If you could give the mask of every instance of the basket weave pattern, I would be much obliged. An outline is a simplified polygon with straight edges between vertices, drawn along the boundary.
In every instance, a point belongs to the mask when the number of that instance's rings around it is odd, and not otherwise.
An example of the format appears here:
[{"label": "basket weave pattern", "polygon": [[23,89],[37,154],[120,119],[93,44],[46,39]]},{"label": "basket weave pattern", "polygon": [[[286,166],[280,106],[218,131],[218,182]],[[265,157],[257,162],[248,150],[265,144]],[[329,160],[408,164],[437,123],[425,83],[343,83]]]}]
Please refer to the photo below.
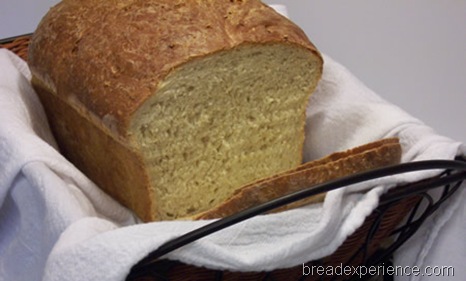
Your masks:
[{"label": "basket weave pattern", "polygon": [[10,40],[6,39],[5,41],[7,41],[4,43],[0,43],[0,48],[5,48],[10,50],[15,53],[24,60],[27,61],[28,57],[28,48],[30,40],[30,35],[25,35],[16,38],[10,42],[8,42]]}]

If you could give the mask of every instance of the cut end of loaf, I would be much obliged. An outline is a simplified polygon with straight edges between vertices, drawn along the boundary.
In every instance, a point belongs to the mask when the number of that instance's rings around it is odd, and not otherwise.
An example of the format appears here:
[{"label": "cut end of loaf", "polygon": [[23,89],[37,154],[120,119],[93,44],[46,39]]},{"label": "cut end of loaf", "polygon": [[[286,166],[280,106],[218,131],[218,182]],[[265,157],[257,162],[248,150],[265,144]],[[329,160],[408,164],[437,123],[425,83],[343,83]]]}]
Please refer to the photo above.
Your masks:
[{"label": "cut end of loaf", "polygon": [[231,50],[218,52],[201,59],[194,59],[173,71],[160,84],[156,94],[147,100],[132,118],[131,133],[147,167],[155,203],[153,217],[159,220],[177,219],[191,216],[209,209],[230,197],[236,190],[245,184],[297,166],[302,162],[302,146],[304,139],[304,114],[308,99],[321,75],[321,58],[310,51],[295,44],[243,44]]}]

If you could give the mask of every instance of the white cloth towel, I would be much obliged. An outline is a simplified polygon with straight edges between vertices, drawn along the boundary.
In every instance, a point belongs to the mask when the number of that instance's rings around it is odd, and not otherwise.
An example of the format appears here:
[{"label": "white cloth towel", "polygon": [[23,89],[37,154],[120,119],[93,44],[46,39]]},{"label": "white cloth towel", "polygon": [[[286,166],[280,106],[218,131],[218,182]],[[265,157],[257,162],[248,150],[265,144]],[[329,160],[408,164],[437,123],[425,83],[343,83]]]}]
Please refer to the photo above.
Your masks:
[{"label": "white cloth towel", "polygon": [[[39,101],[29,83],[30,75],[26,64],[9,51],[0,50],[0,281],[42,280],[46,281],[123,280],[133,264],[168,240],[204,225],[210,221],[162,222],[139,224],[135,216],[103,193],[58,152]],[[329,255],[358,227],[377,205],[379,196],[389,187],[397,183],[414,181],[434,175],[438,170],[406,174],[348,187],[328,193],[325,202],[276,214],[256,217],[195,242],[167,255],[168,258],[211,268],[250,271],[268,270],[298,265],[303,262]],[[324,56],[325,62],[323,77],[309,104],[305,149],[306,161],[337,151],[385,137],[400,137],[403,148],[403,162],[426,159],[451,159],[466,152],[465,145],[438,135],[421,122],[379,97],[355,78],[349,71],[328,56]],[[464,189],[436,215],[446,225],[465,201]],[[427,260],[424,252],[433,249],[415,243],[406,249],[413,258],[401,262],[414,264]],[[421,234],[423,241],[434,245],[441,230],[441,226]],[[362,193],[347,193],[350,189],[369,190]]]}]

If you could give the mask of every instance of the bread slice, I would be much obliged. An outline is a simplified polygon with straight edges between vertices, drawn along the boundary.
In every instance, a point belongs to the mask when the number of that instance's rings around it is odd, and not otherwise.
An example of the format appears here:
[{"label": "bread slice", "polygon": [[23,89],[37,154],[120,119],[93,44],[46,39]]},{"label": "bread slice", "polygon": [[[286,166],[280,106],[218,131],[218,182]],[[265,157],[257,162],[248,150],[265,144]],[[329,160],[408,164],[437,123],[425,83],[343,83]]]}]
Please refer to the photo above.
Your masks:
[{"label": "bread slice", "polygon": [[[291,193],[322,183],[349,175],[399,163],[401,159],[401,147],[397,138],[389,138],[367,144],[341,152],[337,152],[323,158],[305,163],[294,169],[247,185],[237,190],[233,196],[224,202],[209,210],[196,216],[195,219],[211,219],[229,216],[246,209],[272,200]],[[312,203],[322,202],[325,196],[325,193],[307,198],[278,209],[274,211],[281,211],[301,206]]]},{"label": "bread slice", "polygon": [[33,75],[32,83],[44,106],[53,132],[63,154],[99,186],[146,221],[175,219],[194,215],[212,208],[232,196],[235,190],[250,182],[288,170],[301,164],[304,137],[305,107],[322,74],[322,57],[300,28],[258,0],[231,1],[227,0],[180,1],[166,0],[132,1],[66,0],[53,7],[43,19],[32,37],[29,49],[29,65]]}]

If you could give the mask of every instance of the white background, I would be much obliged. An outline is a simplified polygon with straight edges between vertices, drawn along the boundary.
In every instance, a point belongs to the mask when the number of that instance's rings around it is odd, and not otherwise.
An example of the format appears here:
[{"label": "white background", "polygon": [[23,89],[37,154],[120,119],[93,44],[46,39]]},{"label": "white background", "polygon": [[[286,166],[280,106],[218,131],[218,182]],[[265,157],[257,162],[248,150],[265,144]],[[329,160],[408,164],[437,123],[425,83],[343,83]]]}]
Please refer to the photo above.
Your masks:
[{"label": "white background", "polygon": [[[329,55],[344,65],[370,88],[387,100],[398,105],[414,116],[422,120],[440,133],[460,141],[466,142],[466,0],[354,0],[350,1],[338,0],[264,0],[269,4],[286,4],[290,18],[300,25],[320,51]],[[0,38],[32,32],[49,7],[59,0],[0,0]]]}]

